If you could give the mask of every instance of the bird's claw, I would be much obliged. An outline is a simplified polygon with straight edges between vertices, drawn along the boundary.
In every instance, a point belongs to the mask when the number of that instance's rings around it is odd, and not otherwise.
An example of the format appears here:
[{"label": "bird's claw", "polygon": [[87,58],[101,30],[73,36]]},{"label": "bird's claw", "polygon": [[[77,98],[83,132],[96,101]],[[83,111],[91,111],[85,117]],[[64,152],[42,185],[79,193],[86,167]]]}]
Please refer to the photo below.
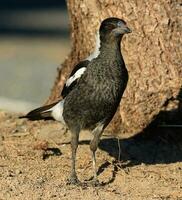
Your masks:
[{"label": "bird's claw", "polygon": [[67,179],[67,183],[65,184],[70,185],[77,185],[77,186],[81,185],[81,183],[77,177],[71,177]]},{"label": "bird's claw", "polygon": [[94,187],[97,187],[101,185],[101,184],[98,179],[93,179],[95,180],[90,181],[90,185]]}]

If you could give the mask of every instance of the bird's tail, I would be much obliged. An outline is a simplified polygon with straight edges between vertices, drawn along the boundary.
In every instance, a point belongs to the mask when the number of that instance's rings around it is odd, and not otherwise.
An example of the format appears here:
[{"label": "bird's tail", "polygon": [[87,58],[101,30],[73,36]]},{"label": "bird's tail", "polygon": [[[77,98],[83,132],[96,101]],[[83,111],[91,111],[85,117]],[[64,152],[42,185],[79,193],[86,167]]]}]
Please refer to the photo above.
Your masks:
[{"label": "bird's tail", "polygon": [[60,121],[61,120],[59,120],[54,117],[54,113],[57,112],[56,114],[62,116],[62,112],[63,108],[62,109],[63,103],[60,102],[62,101],[60,101],[47,105],[37,108],[31,111],[27,114],[23,116],[18,117],[21,118],[29,118],[27,119],[32,120],[53,119]]}]

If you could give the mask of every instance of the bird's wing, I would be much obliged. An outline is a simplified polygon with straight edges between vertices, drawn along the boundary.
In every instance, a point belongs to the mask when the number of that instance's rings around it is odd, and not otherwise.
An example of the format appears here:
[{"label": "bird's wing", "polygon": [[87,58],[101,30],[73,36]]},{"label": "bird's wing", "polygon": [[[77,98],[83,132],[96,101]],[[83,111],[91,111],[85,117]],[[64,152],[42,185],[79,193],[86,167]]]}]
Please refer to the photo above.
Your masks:
[{"label": "bird's wing", "polygon": [[70,75],[70,76],[66,82],[61,93],[61,96],[64,98],[68,95],[70,91],[74,88],[78,81],[85,71],[87,67],[90,62],[91,61],[85,60],[83,61],[82,61],[76,65]]},{"label": "bird's wing", "polygon": [[[64,120],[62,116],[63,109],[64,103],[64,99],[51,104],[34,109],[24,116],[20,116],[20,118],[27,118],[31,120],[51,119],[53,118],[54,119],[58,121],[62,121],[64,124]],[[63,98],[74,88],[77,83],[79,79],[82,75],[86,69],[90,61],[86,60],[84,60],[76,65],[71,74],[69,78],[65,84],[61,94]]]}]

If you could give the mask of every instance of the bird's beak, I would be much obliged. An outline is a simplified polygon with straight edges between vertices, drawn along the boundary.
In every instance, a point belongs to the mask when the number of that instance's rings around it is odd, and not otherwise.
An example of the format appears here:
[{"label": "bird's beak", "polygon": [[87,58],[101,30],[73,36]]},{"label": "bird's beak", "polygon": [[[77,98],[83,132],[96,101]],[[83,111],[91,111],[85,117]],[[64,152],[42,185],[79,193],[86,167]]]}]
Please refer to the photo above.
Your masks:
[{"label": "bird's beak", "polygon": [[124,26],[120,27],[118,27],[113,30],[113,32],[117,35],[122,35],[127,34],[132,32],[131,29],[126,26],[122,27]]},{"label": "bird's beak", "polygon": [[130,28],[126,27],[125,26],[124,30],[126,34],[133,32],[132,31]]}]

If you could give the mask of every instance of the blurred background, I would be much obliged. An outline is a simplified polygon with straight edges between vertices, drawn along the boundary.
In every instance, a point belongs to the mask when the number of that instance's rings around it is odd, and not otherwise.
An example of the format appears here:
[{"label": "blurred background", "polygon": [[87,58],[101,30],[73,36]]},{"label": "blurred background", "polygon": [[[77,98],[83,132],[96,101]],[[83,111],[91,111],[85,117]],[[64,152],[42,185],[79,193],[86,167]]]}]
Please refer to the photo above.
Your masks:
[{"label": "blurred background", "polygon": [[52,88],[57,72],[57,68],[64,60],[70,50],[68,13],[66,7],[66,2],[62,0],[0,0],[0,109],[17,112],[26,112],[33,108],[42,104],[46,100],[50,93],[50,89]]}]

